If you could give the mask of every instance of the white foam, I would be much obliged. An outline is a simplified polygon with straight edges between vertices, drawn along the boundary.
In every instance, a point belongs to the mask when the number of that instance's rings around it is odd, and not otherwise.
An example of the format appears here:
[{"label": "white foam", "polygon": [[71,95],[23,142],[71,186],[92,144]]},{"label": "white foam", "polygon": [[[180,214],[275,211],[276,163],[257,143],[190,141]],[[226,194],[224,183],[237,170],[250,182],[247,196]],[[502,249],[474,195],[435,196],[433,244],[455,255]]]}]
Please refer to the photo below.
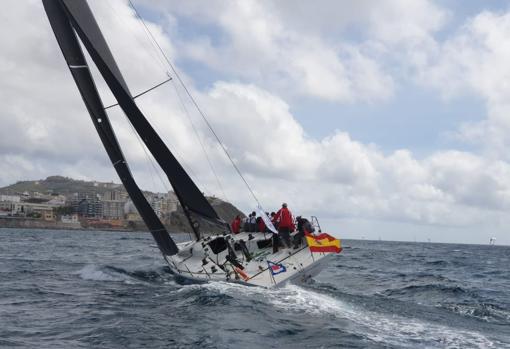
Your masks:
[{"label": "white foam", "polygon": [[[191,285],[186,287],[203,288],[236,297],[242,296],[249,299],[262,298],[274,306],[287,312],[292,312],[298,314],[306,313],[314,315],[329,315],[334,319],[343,319],[356,324],[356,335],[362,335],[371,341],[399,346],[414,343],[422,343],[428,347],[439,348],[503,348],[504,344],[494,342],[480,333],[406,317],[399,315],[389,315],[367,310],[360,306],[341,301],[330,296],[322,294],[293,285],[278,289],[266,289],[222,282],[213,282],[201,285]],[[350,328],[342,328],[346,331],[353,330]],[[363,331],[359,334],[360,327]]]},{"label": "white foam", "polygon": [[443,348],[500,348],[500,346],[479,333],[427,322],[398,315],[388,315],[366,310],[361,307],[347,303],[326,295],[303,289],[294,285],[289,285],[285,289],[288,293],[279,294],[278,298],[272,296],[271,300],[275,306],[290,310],[300,307],[302,311],[315,314],[329,314],[340,319],[345,319],[365,329],[364,334],[367,338],[373,341],[396,345],[408,344],[414,342],[428,343]]}]

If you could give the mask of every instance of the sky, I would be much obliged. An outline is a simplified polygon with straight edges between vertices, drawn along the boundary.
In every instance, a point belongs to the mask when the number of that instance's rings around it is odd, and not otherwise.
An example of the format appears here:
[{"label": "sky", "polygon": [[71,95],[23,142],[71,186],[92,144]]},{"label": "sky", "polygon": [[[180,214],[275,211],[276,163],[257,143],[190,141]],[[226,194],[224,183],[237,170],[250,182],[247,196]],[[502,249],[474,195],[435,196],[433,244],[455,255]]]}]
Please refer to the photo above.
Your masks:
[{"label": "sky", "polygon": [[[487,244],[490,237],[496,237],[497,243],[510,245],[510,157],[507,151],[510,139],[510,7],[506,1],[417,0],[353,1],[205,1],[132,0],[149,29],[199,105],[265,210],[273,211],[286,201],[295,215],[318,216],[324,230],[342,238],[471,243]],[[58,175],[81,179],[119,182],[94,129],[54,37],[40,0],[8,1],[0,15],[0,103],[0,186]],[[257,205],[184,90],[173,70],[151,41],[127,0],[92,0],[88,1],[134,96],[170,77],[174,80],[137,99],[138,105],[205,194],[227,199],[248,213]],[[171,187],[145,150],[119,108],[111,108],[109,114],[132,170],[142,189],[165,191]],[[105,105],[116,103],[91,62],[92,70]]]}]

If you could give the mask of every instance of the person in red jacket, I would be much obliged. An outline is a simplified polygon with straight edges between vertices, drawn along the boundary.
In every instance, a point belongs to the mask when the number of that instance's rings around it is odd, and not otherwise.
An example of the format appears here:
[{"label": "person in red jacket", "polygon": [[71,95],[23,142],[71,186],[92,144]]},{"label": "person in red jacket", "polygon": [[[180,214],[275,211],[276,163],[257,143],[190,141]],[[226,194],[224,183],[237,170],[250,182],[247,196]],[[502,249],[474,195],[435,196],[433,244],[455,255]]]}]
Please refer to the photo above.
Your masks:
[{"label": "person in red jacket", "polygon": [[231,224],[232,232],[234,234],[238,234],[240,233],[241,223],[241,219],[240,215],[237,215],[234,219]]},{"label": "person in red jacket", "polygon": [[257,217],[257,231],[260,232],[264,233],[266,230],[266,225],[262,217],[258,216],[260,217]]},{"label": "person in red jacket", "polygon": [[283,203],[281,209],[276,213],[275,217],[275,221],[278,222],[278,229],[279,235],[284,244],[287,248],[291,247],[290,237],[290,233],[294,230],[294,226],[292,214],[288,208],[286,203]]}]

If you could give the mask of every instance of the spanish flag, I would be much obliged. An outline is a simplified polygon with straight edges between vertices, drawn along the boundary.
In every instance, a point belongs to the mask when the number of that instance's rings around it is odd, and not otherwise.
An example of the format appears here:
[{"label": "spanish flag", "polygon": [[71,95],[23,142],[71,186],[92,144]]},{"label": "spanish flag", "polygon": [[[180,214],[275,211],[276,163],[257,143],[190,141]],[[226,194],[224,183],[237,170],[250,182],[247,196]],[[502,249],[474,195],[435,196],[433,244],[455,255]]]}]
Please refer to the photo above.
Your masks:
[{"label": "spanish flag", "polygon": [[322,233],[318,235],[314,235],[305,231],[305,235],[307,243],[311,252],[331,252],[340,253],[342,250],[340,239],[336,239],[328,234]]}]

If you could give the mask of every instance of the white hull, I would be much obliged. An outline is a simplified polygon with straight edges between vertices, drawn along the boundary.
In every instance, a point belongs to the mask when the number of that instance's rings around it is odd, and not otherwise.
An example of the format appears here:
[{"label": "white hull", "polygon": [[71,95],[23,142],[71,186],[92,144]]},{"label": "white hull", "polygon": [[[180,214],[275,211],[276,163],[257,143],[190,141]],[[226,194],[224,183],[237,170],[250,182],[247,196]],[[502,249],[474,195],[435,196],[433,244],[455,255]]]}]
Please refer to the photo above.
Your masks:
[{"label": "white hull", "polygon": [[[327,259],[332,253],[312,253],[304,241],[297,249],[289,248],[281,248],[274,254],[272,246],[262,247],[263,241],[270,239],[270,234],[256,233],[251,233],[252,239],[250,240],[248,232],[235,235],[226,235],[212,236],[196,241],[179,244],[180,253],[166,258],[172,272],[187,279],[198,281],[227,281],[257,286],[268,287],[280,286],[289,281],[303,282],[318,274],[324,266]],[[228,248],[216,254],[212,252],[209,242],[218,238],[227,240],[232,247],[241,241],[245,242],[247,249],[252,257],[249,261],[246,255],[240,250],[235,250],[236,260],[242,268],[227,260]],[[269,267],[268,262],[283,266],[285,271],[281,267],[273,273]]]}]

